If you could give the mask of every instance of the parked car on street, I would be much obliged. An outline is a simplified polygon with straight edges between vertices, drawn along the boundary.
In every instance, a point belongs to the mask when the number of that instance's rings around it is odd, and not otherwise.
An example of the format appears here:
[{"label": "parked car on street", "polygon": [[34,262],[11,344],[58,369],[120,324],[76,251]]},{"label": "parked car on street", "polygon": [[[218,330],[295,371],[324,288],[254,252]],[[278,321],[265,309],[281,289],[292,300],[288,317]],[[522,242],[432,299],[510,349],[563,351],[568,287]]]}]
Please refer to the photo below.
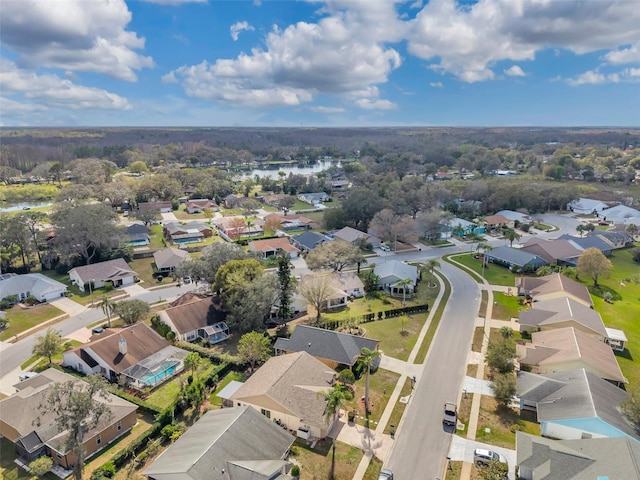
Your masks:
[{"label": "parked car on street", "polygon": [[454,403],[447,402],[444,407],[444,411],[443,422],[445,425],[450,426],[457,427],[457,407]]},{"label": "parked car on street", "polygon": [[393,472],[390,470],[386,469],[382,469],[380,472],[378,479],[379,480],[393,480]]}]

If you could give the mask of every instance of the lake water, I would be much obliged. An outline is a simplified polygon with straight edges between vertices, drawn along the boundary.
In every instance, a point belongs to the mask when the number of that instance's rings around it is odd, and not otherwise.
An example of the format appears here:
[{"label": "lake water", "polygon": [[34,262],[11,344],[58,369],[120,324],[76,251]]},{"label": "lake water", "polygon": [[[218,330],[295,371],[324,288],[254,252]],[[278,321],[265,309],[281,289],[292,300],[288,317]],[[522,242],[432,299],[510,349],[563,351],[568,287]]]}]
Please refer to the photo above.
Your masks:
[{"label": "lake water", "polygon": [[34,208],[48,207],[54,204],[50,202],[21,202],[16,204],[12,203],[6,203],[2,202],[4,203],[0,203],[0,212],[13,212],[22,210],[26,210]]},{"label": "lake water", "polygon": [[317,173],[327,169],[332,166],[340,167],[341,163],[338,161],[318,161],[314,166],[303,167],[284,165],[271,169],[254,169],[246,173],[247,177],[254,178],[256,174],[262,178],[266,177],[274,179],[279,179],[278,171],[283,171],[288,176],[290,173],[296,175],[307,175]]}]

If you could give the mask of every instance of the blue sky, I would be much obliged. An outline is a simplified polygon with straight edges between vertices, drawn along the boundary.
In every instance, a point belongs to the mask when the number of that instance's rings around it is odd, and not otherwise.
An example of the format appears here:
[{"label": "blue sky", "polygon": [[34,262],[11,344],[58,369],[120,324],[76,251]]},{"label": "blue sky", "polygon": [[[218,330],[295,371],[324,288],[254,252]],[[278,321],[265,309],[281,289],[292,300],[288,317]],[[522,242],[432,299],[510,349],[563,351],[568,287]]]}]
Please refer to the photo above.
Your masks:
[{"label": "blue sky", "polygon": [[407,2],[388,0],[271,1],[266,0],[3,0],[0,4],[0,125],[5,126],[522,126],[640,126],[640,9],[637,0],[411,0]]}]

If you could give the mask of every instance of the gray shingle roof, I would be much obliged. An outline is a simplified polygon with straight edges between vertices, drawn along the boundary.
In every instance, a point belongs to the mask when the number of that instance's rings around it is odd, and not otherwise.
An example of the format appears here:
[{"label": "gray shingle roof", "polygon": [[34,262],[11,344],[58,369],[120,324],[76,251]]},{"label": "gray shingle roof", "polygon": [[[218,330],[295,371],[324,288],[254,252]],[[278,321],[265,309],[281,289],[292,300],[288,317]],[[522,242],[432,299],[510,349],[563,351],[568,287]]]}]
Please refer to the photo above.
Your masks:
[{"label": "gray shingle roof", "polygon": [[67,286],[55,280],[49,278],[44,275],[37,273],[32,273],[23,275],[7,274],[0,276],[0,299],[4,298],[11,295],[15,295],[28,292],[40,300],[47,295],[60,291],[66,291]]},{"label": "gray shingle roof", "polygon": [[501,246],[486,252],[487,258],[497,260],[521,267],[528,264],[543,264],[547,262],[540,257],[534,254],[526,252],[521,249],[517,249],[506,246]]},{"label": "gray shingle roof", "polygon": [[135,276],[138,274],[131,269],[124,259],[120,258],[115,259],[94,264],[76,267],[70,270],[69,273],[75,271],[83,282],[83,283],[87,283],[93,280],[107,281],[116,280],[131,276]]},{"label": "gray shingle roof", "polygon": [[533,477],[537,480],[623,480],[640,478],[640,445],[626,438],[598,438],[574,440],[554,440],[521,432],[516,432],[517,465],[523,470],[528,469],[533,471]]},{"label": "gray shingle roof", "polygon": [[598,312],[568,297],[559,297],[561,298],[549,299],[534,303],[534,308],[526,310],[521,310],[519,316],[520,324],[533,327],[553,326],[555,324],[561,324],[569,320],[571,320],[581,325],[586,329],[603,337],[607,336],[604,324],[600,315]]},{"label": "gray shingle roof", "polygon": [[596,248],[604,253],[608,253],[612,251],[612,246],[597,236],[593,235],[592,236],[578,237],[567,234],[563,234],[557,239],[570,241],[575,246],[583,250],[589,248]]},{"label": "gray shingle roof", "polygon": [[279,338],[276,342],[274,348],[288,352],[296,352],[305,351],[313,356],[317,358],[330,360],[342,364],[350,366],[354,364],[363,347],[365,347],[371,350],[376,350],[379,342],[378,340],[361,337],[357,336],[309,326],[299,325],[294,330],[289,339]]},{"label": "gray shingle roof", "polygon": [[[283,459],[294,441],[294,437],[251,407],[246,406],[209,411],[190,428],[142,473],[157,480],[208,480],[213,478],[225,480],[252,478],[268,478],[287,464]],[[250,477],[240,476],[246,472],[254,472]]]},{"label": "gray shingle roof", "polygon": [[293,240],[305,248],[311,250],[313,249],[321,243],[325,242],[327,240],[324,236],[314,232],[305,232],[295,236],[294,235]]},{"label": "gray shingle roof", "polygon": [[418,275],[418,268],[400,261],[389,261],[383,263],[375,264],[374,269],[375,274],[379,276],[381,280],[382,280],[388,277],[395,277],[399,280],[407,279],[408,278],[412,280],[414,285],[417,283]]},{"label": "gray shingle roof", "polygon": [[190,258],[190,254],[186,250],[182,250],[171,247],[158,251],[154,252],[153,257],[154,257],[154,261],[158,269],[167,268],[174,268],[181,263],[181,262]]}]

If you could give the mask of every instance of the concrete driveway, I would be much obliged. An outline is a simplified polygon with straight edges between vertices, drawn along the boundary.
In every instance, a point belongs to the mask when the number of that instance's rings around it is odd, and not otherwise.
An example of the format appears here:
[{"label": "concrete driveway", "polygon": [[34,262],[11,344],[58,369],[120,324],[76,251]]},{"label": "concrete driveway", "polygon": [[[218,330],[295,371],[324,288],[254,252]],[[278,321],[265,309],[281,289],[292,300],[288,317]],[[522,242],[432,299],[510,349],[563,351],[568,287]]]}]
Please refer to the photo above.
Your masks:
[{"label": "concrete driveway", "polygon": [[448,456],[453,461],[461,461],[470,463],[474,463],[473,456],[474,450],[477,448],[482,448],[494,451],[506,457],[509,465],[509,479],[515,479],[515,467],[517,459],[516,455],[516,451],[487,444],[480,442],[465,439],[453,434]]},{"label": "concrete driveway", "polygon": [[72,317],[80,314],[88,310],[88,308],[74,301],[67,297],[61,297],[49,302],[52,305],[61,310],[65,313]]}]

